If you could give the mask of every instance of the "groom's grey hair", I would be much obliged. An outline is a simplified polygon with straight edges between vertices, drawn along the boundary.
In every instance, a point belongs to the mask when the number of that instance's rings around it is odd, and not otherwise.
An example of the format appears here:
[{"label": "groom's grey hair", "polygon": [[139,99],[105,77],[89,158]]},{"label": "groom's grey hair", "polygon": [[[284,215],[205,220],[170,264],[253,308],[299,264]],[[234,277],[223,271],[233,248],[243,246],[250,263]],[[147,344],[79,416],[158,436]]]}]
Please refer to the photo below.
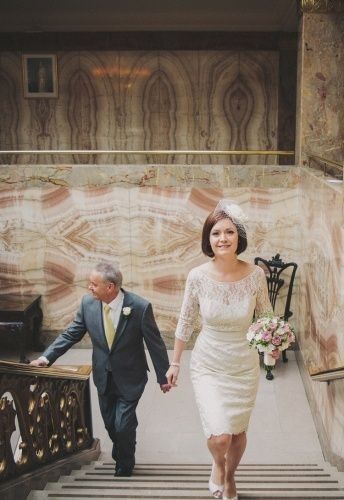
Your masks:
[{"label": "groom's grey hair", "polygon": [[118,265],[105,262],[101,262],[96,265],[95,270],[102,275],[103,279],[103,280],[108,282],[113,283],[119,288],[121,287],[123,279],[122,274],[120,270]]}]

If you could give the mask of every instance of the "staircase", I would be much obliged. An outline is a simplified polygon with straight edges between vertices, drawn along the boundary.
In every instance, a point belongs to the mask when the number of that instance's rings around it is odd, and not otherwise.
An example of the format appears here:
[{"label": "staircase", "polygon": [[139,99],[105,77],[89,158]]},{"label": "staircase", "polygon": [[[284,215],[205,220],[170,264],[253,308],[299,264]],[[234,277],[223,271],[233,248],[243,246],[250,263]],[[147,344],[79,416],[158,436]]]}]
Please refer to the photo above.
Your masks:
[{"label": "staircase", "polygon": [[[94,462],[74,471],[68,476],[61,476],[57,483],[48,483],[43,491],[32,491],[27,500],[56,499],[88,499],[92,498],[101,499],[105,498],[122,499],[144,499],[181,500],[210,498],[207,486],[211,466],[203,464],[137,464],[133,476],[129,478],[114,478],[114,463],[109,459],[104,461]],[[318,499],[344,499],[344,473],[338,472],[336,468],[325,462],[320,464],[244,464],[240,465],[236,475],[236,481],[240,499],[285,499],[292,498],[313,500]]]}]

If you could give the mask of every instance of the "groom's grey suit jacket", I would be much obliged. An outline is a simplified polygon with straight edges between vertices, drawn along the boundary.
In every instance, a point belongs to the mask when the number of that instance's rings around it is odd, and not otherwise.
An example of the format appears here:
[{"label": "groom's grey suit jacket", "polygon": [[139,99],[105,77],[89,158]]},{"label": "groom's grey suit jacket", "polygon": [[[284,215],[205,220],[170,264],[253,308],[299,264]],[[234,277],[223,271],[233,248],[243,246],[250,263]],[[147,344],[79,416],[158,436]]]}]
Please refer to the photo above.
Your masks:
[{"label": "groom's grey suit jacket", "polygon": [[123,308],[131,308],[129,315],[125,316],[122,309],[113,344],[110,350],[105,336],[101,301],[95,299],[90,295],[85,295],[82,299],[80,307],[73,322],[55,340],[46,350],[43,354],[51,364],[74,344],[81,340],[87,331],[90,336],[93,347],[92,361],[94,382],[100,394],[105,394],[108,372],[112,371],[112,376],[119,393],[129,400],[134,400],[140,397],[147,381],[147,373],[148,367],[144,349],[144,340],[150,354],[159,384],[167,383],[165,374],[169,366],[167,351],[154,318],[151,304],[146,300],[135,294],[122,290],[124,294]]}]

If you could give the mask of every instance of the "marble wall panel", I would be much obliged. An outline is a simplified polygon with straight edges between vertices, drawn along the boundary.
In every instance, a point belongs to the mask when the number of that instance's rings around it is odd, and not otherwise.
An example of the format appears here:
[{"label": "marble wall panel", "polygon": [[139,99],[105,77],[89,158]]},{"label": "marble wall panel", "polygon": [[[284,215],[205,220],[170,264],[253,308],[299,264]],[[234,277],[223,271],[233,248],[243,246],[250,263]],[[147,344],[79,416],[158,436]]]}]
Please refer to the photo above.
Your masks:
[{"label": "marble wall panel", "polygon": [[97,169],[92,165],[62,165],[18,165],[14,168],[9,165],[0,165],[0,190],[7,189],[12,186],[23,188],[50,186],[62,186],[74,188],[83,188],[93,186],[120,186],[124,187],[143,186],[177,187],[220,187],[285,188],[296,188],[300,182],[300,169],[296,167],[264,165],[215,165],[139,165],[97,165]]},{"label": "marble wall panel", "polygon": [[342,187],[338,188],[328,183],[322,175],[316,175],[305,169],[302,176],[302,197],[301,212],[305,215],[302,226],[303,240],[303,262],[301,308],[300,317],[302,334],[301,339],[302,350],[305,361],[309,369],[319,371],[333,369],[344,365],[344,341],[342,333],[342,327],[344,319],[344,285],[343,192]]},{"label": "marble wall panel", "polygon": [[[301,278],[298,315],[299,321],[299,340],[302,356],[309,371],[326,371],[344,366],[344,342],[343,333],[344,311],[344,219],[343,188],[333,185],[319,172],[301,168],[301,212],[304,216],[302,223],[302,240],[303,266],[301,270]],[[308,396],[311,401],[319,423],[318,431],[321,437],[326,459],[342,469],[344,452],[344,394],[342,381],[338,380],[329,384],[308,381],[307,386]]]},{"label": "marble wall panel", "polygon": [[[291,178],[286,167],[281,167],[280,179],[284,178],[285,187],[279,188],[264,186],[251,184],[239,176],[241,167],[230,167],[238,172],[232,176],[232,184],[224,187],[225,172],[229,167],[217,166],[181,167],[173,166],[157,167],[153,172],[151,185],[142,180],[149,176],[149,168],[143,165],[130,176],[130,167],[123,168],[122,174],[117,174],[118,166],[100,166],[95,170],[91,165],[62,167],[1,168],[0,211],[0,224],[2,240],[0,263],[2,281],[1,292],[41,293],[44,315],[44,331],[53,333],[65,327],[73,316],[81,296],[85,292],[89,271],[99,259],[113,259],[120,262],[124,276],[124,286],[148,298],[153,304],[158,323],[170,345],[173,341],[173,332],[178,318],[186,275],[192,267],[206,260],[201,252],[200,239],[203,220],[221,197],[229,198],[240,204],[249,216],[249,247],[243,258],[252,261],[257,254],[268,259],[279,251],[285,260],[295,260],[298,253],[297,194],[297,176]],[[125,183],[125,170],[129,178]]]},{"label": "marble wall panel", "polygon": [[[20,72],[19,73],[20,63],[17,54],[4,52],[0,54],[0,109],[1,113],[0,134],[0,139],[1,149],[6,150],[11,150],[16,149],[19,142],[19,124],[22,118],[22,101],[18,100],[18,96],[20,92],[21,85]],[[8,156],[0,156],[0,162],[5,163],[16,163],[18,158],[12,155]]]},{"label": "marble wall panel", "polygon": [[[344,310],[344,242],[343,185],[331,183],[331,178],[326,178],[319,172],[301,168],[300,213],[302,217],[302,260],[298,314],[299,326],[299,341],[303,360],[309,371],[325,371],[344,366],[344,349],[343,332]],[[344,153],[343,103],[344,93],[344,37],[344,13],[319,14],[303,13],[298,53],[298,114],[296,140],[296,151],[300,164],[307,164],[308,154],[314,154],[343,163]],[[344,442],[343,427],[344,394],[342,379],[328,384],[311,381],[308,372],[304,378],[308,398],[311,402],[326,459],[343,470]]]},{"label": "marble wall panel", "polygon": [[96,262],[105,259],[113,259],[120,262],[127,279],[131,279],[131,270],[129,254],[129,221],[128,190],[103,187],[80,190],[63,187],[48,187],[9,191],[5,190],[0,191],[1,207],[0,211],[2,244],[1,258],[2,278],[2,293],[39,293],[43,296],[44,330],[56,330],[64,328],[73,317],[81,296],[85,291],[89,272]]},{"label": "marble wall panel", "polygon": [[299,72],[300,82],[298,86],[300,109],[298,139],[301,158],[304,158],[306,153],[313,153],[343,163],[344,155],[344,108],[341,104],[344,99],[344,13],[320,14],[305,13],[302,19],[302,36],[300,40],[299,57]]},{"label": "marble wall panel", "polygon": [[[281,47],[279,61],[279,93],[278,100],[279,104],[278,109],[278,150],[295,150],[296,104],[296,92],[297,70],[297,53],[295,49],[288,47]],[[295,164],[295,157],[282,156],[280,159],[280,164]]]},{"label": "marble wall panel", "polygon": [[[0,130],[0,149],[133,149],[140,150],[175,149],[179,150],[218,149],[277,149],[279,68],[277,51],[153,51],[79,51],[57,52],[59,96],[55,99],[23,99],[20,53],[2,52],[0,56],[0,104],[3,118]],[[28,155],[19,158],[24,163],[89,163],[201,163],[268,164],[277,162],[277,157],[218,157],[174,156],[64,155],[46,156]],[[1,163],[11,163],[19,159],[0,158]]]},{"label": "marble wall panel", "polygon": [[[185,149],[197,149],[197,109],[198,87],[198,52],[121,52],[121,99],[124,116],[124,149],[152,150]],[[173,162],[175,158],[160,156],[146,156],[148,162]],[[186,158],[178,155],[178,162],[185,162]]]},{"label": "marble wall panel", "polygon": [[[60,127],[57,135],[62,139],[64,145],[60,148],[73,149],[122,149],[121,129],[123,124],[120,103],[119,87],[120,83],[119,66],[119,54],[115,52],[80,52],[78,53],[66,53],[61,58],[60,79],[64,84],[61,89],[57,120]],[[87,163],[84,158],[90,163],[95,163],[99,161],[99,157],[92,156],[72,158],[72,163]],[[119,159],[114,155],[101,157],[104,162],[109,161],[116,163]]]},{"label": "marble wall panel", "polygon": [[[231,150],[244,150],[251,149],[256,150],[277,149],[277,133],[278,125],[277,121],[278,101],[278,52],[223,52],[201,52],[200,57],[200,107],[201,149]],[[231,164],[241,164],[260,163],[265,164],[276,163],[276,157],[234,156],[228,159]],[[210,161],[222,162],[219,158]]]}]

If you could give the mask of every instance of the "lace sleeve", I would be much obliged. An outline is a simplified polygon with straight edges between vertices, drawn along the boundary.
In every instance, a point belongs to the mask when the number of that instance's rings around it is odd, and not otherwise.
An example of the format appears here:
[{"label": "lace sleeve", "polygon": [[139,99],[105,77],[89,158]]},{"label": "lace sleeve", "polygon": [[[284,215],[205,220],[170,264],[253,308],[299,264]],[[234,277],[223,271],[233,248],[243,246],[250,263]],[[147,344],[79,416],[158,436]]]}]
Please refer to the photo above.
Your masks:
[{"label": "lace sleeve", "polygon": [[196,293],[195,284],[195,278],[193,277],[191,272],[188,276],[186,282],[184,296],[180,314],[175,334],[176,338],[177,338],[186,342],[190,339],[194,329],[195,323],[199,310],[199,305],[198,298]]},{"label": "lace sleeve", "polygon": [[256,317],[262,316],[273,313],[273,310],[269,299],[267,283],[265,274],[263,269],[259,268],[258,279],[258,285],[256,301],[256,307],[255,311],[256,313]]}]

